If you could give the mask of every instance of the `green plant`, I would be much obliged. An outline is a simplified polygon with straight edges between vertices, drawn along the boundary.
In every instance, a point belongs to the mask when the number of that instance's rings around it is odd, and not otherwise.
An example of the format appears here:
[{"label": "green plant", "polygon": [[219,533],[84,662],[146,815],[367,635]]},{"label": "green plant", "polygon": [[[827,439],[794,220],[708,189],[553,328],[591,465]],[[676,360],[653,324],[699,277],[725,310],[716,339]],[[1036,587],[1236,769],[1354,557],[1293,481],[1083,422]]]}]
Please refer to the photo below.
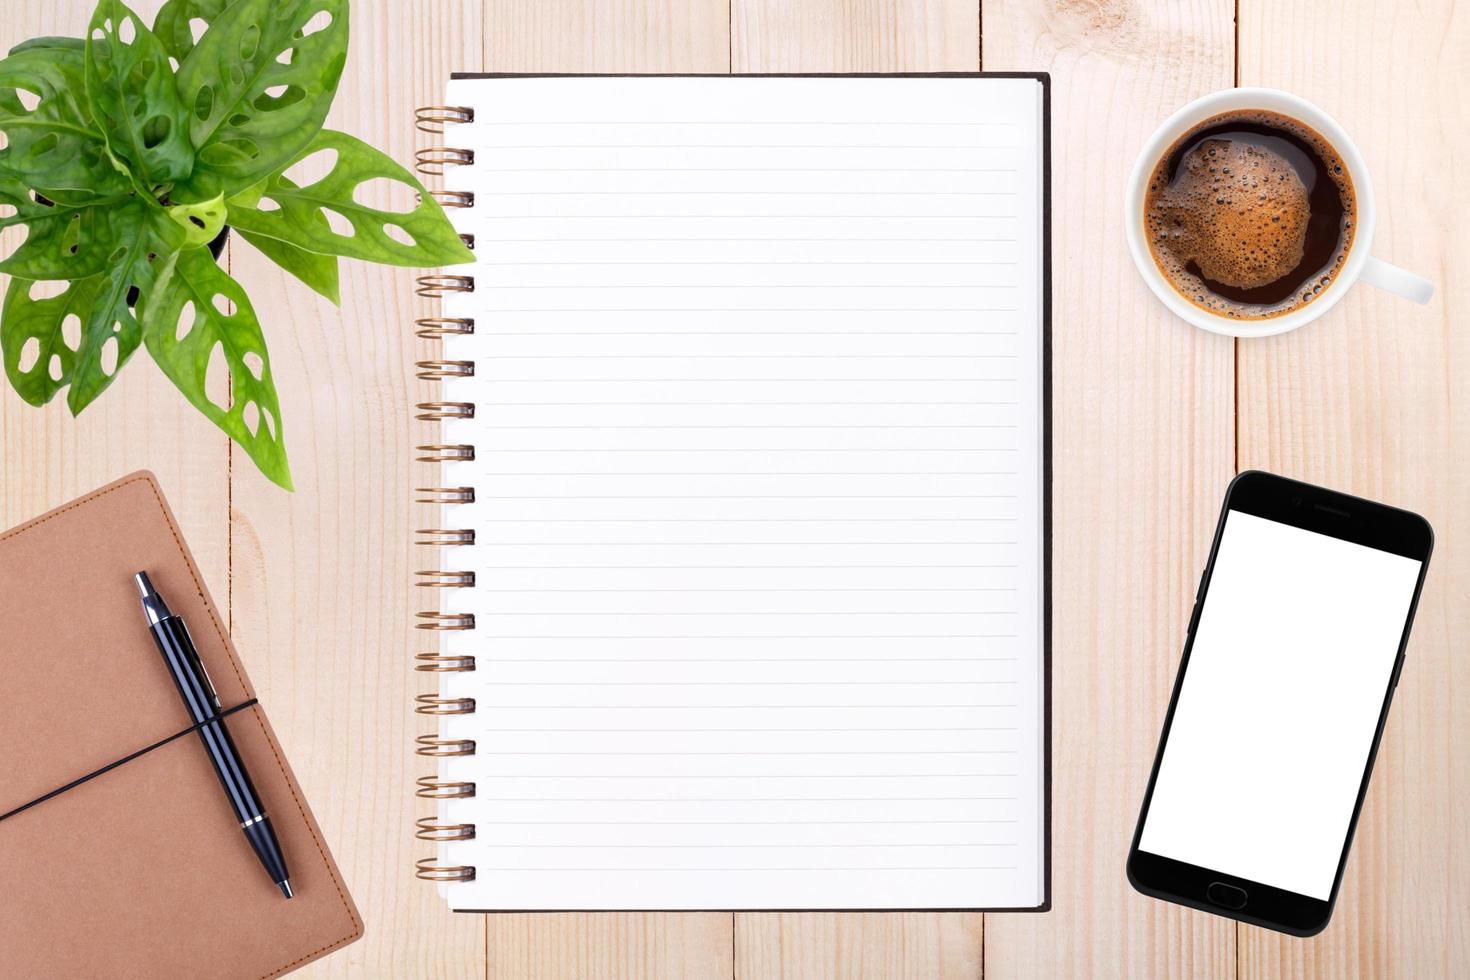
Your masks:
[{"label": "green plant", "polygon": [[[261,326],[244,289],[218,264],[206,246],[228,228],[315,291],[337,303],[339,256],[414,268],[472,261],[440,207],[411,174],[377,149],[348,135],[321,129],[344,67],[348,43],[348,0],[167,0],[150,28],[120,0],[99,0],[85,39],[37,37],[12,49],[0,66],[0,230],[24,225],[25,237],[0,263],[0,272],[13,277],[0,310],[0,346],[9,383],[25,401],[40,406],[67,387],[67,406],[76,415],[101,394],[140,344],[192,404],[243,447],[265,476],[291,488],[277,397]],[[354,199],[359,187],[382,179],[408,186],[419,198],[409,211],[381,210]],[[336,154],[327,176],[300,187],[283,172],[324,149]],[[230,374],[229,399],[223,406],[211,401],[204,384],[211,358],[222,355]],[[208,25],[197,41],[190,23]]]}]

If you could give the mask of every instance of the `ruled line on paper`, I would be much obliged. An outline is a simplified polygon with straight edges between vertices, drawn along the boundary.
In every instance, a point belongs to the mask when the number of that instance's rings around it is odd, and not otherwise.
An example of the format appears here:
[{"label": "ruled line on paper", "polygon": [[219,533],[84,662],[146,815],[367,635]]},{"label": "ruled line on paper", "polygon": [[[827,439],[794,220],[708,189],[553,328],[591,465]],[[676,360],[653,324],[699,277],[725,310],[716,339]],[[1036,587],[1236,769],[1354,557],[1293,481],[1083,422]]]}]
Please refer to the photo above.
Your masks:
[{"label": "ruled line on paper", "polygon": [[490,796],[485,797],[501,804],[538,804],[543,801],[558,804],[663,804],[668,801],[683,804],[808,804],[844,804],[848,802],[879,801],[928,803],[939,802],[1014,802],[1014,796]]},{"label": "ruled line on paper", "polygon": [[873,565],[851,564],[833,565],[807,564],[753,565],[655,565],[641,564],[597,565],[569,565],[565,564],[543,565],[480,565],[484,570],[586,569],[609,569],[622,570],[645,569],[873,569],[929,569],[933,568],[966,569],[1016,568],[1014,563],[956,565],[936,564],[912,565],[895,564]]},{"label": "ruled line on paper", "polygon": [[789,307],[780,308],[743,306],[739,307],[609,307],[596,309],[551,307],[507,308],[494,308],[481,311],[483,315],[538,313],[575,313],[580,314],[641,312],[664,313],[730,312],[745,313],[769,313],[773,312],[804,313],[824,312],[835,313],[861,313],[865,312],[894,313],[961,313],[1016,312],[1017,307],[940,308],[898,307],[834,307],[828,308],[806,307],[799,308]]},{"label": "ruled line on paper", "polygon": [[949,120],[944,121],[888,120],[865,119],[845,121],[817,118],[806,120],[735,120],[704,118],[680,119],[676,118],[632,119],[599,118],[601,119],[529,120],[478,120],[477,126],[510,126],[519,125],[542,126],[615,126],[638,125],[662,126],[677,125],[742,126],[857,126],[867,129],[877,126],[922,126],[987,128],[1006,127],[1013,125],[1008,123]]},{"label": "ruled line on paper", "polygon": [[[1013,708],[1017,706],[1012,702],[945,704],[921,702],[915,703],[841,704],[736,704],[690,705],[629,704],[607,705],[573,704],[537,705],[529,706],[542,709],[574,710],[686,710],[691,707],[703,709],[726,708],[762,708],[777,707],[785,709],[816,709],[885,708],[889,709],[912,708]],[[518,703],[480,703],[479,707],[502,709],[528,707]],[[995,775],[1017,775],[1014,773],[965,773],[941,775],[967,775],[972,776]],[[595,778],[619,778],[612,776],[601,775]],[[851,774],[842,774],[842,778],[851,778]],[[549,778],[544,775],[536,778]]]},{"label": "ruled line on paper", "polygon": [[505,238],[486,235],[483,239],[477,234],[477,243],[492,244],[526,244],[549,243],[566,244],[593,243],[666,242],[692,243],[729,242],[762,243],[785,242],[818,243],[946,243],[969,244],[994,243],[1015,243],[1011,237],[944,238],[891,238],[860,236],[851,236],[839,238],[813,238],[782,236],[770,236],[758,238],[728,237],[713,238],[646,236],[619,238],[572,238],[568,237],[548,238]]},{"label": "ruled line on paper", "polygon": [[793,495],[772,494],[744,495],[690,495],[686,494],[670,495],[572,495],[546,494],[542,495],[477,495],[477,500],[753,500],[819,499],[824,500],[859,499],[957,499],[970,500],[993,499],[1014,499],[1016,495],[874,494],[855,495],[841,494],[815,494]]},{"label": "ruled line on paper", "polygon": [[736,212],[693,214],[687,213],[635,213],[600,215],[596,214],[530,213],[498,213],[493,216],[498,220],[533,220],[542,221],[550,219],[603,220],[624,220],[630,218],[650,218],[674,220],[695,220],[737,218],[745,219],[756,218],[762,219],[793,218],[805,220],[826,219],[886,220],[901,219],[945,220],[970,220],[1011,216],[1004,213],[973,213],[917,214],[827,213],[818,212],[804,213],[754,213],[742,211]]},{"label": "ruled line on paper", "polygon": [[[479,847],[489,850],[506,848],[563,849],[663,849],[676,850],[699,849],[752,849],[769,848],[834,849],[871,848],[876,845],[869,843],[695,843],[688,844],[610,843],[592,843],[584,844],[533,842],[519,842],[514,844],[479,843]],[[937,841],[919,842],[885,842],[876,846],[889,847],[1013,847],[1018,845],[1012,842]]]},{"label": "ruled line on paper", "polygon": [[486,865],[477,862],[476,868],[481,872],[505,873],[510,872],[585,872],[630,871],[642,873],[662,872],[677,873],[804,871],[828,872],[855,871],[947,871],[952,872],[994,870],[1015,870],[1016,865],[996,865],[984,866],[962,865],[918,866],[883,865],[879,866],[788,866],[766,867],[747,866],[721,867],[637,867],[620,865],[575,867],[558,866],[554,867],[530,866],[499,867]]},{"label": "ruled line on paper", "polygon": [[1017,726],[993,726],[982,728],[788,728],[772,727],[750,728],[658,728],[654,729],[600,728],[566,728],[538,729],[522,728],[478,728],[477,731],[487,733],[586,733],[609,734],[659,734],[720,732],[843,733],[872,732],[893,733],[967,733],[997,731],[1015,731]]},{"label": "ruled line on paper", "polygon": [[[836,775],[829,773],[780,773],[725,775],[662,773],[654,777],[644,774],[539,774],[532,777],[510,774],[492,774],[508,778],[533,778],[537,780],[552,780],[571,779],[580,781],[595,780],[620,780],[656,778],[660,780],[693,780],[710,779],[733,780],[809,779],[816,778],[864,779],[911,779],[934,778],[943,779],[966,778],[1014,778],[1020,774],[1016,772],[968,772],[931,774],[904,772],[865,773],[845,773]],[[538,706],[559,708],[564,706]],[[494,758],[485,755],[484,759]]]},{"label": "ruled line on paper", "polygon": [[641,821],[565,821],[553,820],[519,821],[496,820],[480,821],[487,824],[510,825],[599,826],[632,824],[663,826],[744,825],[811,825],[834,826],[930,823],[954,825],[975,824],[1008,824],[1018,822],[1013,819],[1000,819],[927,820],[923,821],[903,820],[811,820],[767,821],[753,820],[731,821],[693,821],[671,820]]},{"label": "ruled line on paper", "polygon": [[607,756],[628,757],[653,756],[657,757],[720,756],[758,757],[763,756],[865,756],[916,755],[961,755],[1016,754],[1017,750],[957,750],[923,751],[886,750],[882,751],[794,751],[786,752],[750,751],[728,752],[690,751],[666,752],[624,751],[507,751],[496,749],[486,754],[496,757],[535,756]]},{"label": "ruled line on paper", "polygon": [[496,477],[545,476],[711,476],[916,476],[1015,476],[1018,472],[1009,470],[971,471],[906,471],[897,474],[878,471],[670,471],[503,471],[496,473]]},{"label": "ruled line on paper", "polygon": [[[577,336],[614,337],[643,336],[713,336],[726,337],[749,336],[807,336],[814,337],[881,336],[915,337],[926,336],[1014,336],[1013,331],[843,331],[839,333],[834,331],[696,331],[681,330],[677,331],[592,331],[588,332],[536,331],[513,332],[505,331],[476,331],[479,337],[524,337]],[[886,404],[1011,404],[998,402],[914,402]],[[520,403],[490,402],[484,404],[548,404],[544,403]],[[790,404],[834,404],[830,403],[785,403]],[[688,404],[711,404],[707,403],[683,403]],[[757,402],[745,404],[764,404]]]},{"label": "ruled line on paper", "polygon": [[538,149],[723,149],[778,149],[782,150],[805,149],[867,149],[982,150],[1009,150],[1015,148],[1009,144],[856,144],[800,143],[764,144],[742,143],[594,143],[564,144],[498,144],[488,148],[497,151],[508,151]]},{"label": "ruled line on paper", "polygon": [[747,633],[650,633],[600,633],[525,633],[485,633],[488,639],[1016,639],[1016,633],[856,633]]},{"label": "ruled line on paper", "polygon": [[[715,687],[723,689],[734,687],[813,687],[847,687],[858,686],[881,687],[928,686],[939,684],[946,686],[1014,685],[1019,682],[1012,680],[972,681],[957,680],[933,681],[854,681],[832,680],[819,682],[755,681],[684,682],[592,682],[509,681],[497,680],[496,687],[595,687],[599,688],[624,687]],[[822,751],[823,752],[759,753],[754,754],[848,754]],[[638,754],[685,754],[676,753],[633,753]]]},{"label": "ruled line on paper", "polygon": [[809,167],[803,168],[781,167],[777,168],[685,167],[510,168],[478,167],[479,172],[486,173],[683,173],[703,172],[724,173],[897,173],[917,173],[1016,174],[1012,168],[950,168],[914,167],[881,168],[859,167]]},{"label": "ruled line on paper", "polygon": [[945,262],[891,262],[846,260],[834,261],[803,261],[769,262],[737,260],[707,261],[660,261],[656,260],[576,261],[491,262],[482,260],[477,265],[481,267],[499,268],[504,267],[560,267],[607,266],[630,267],[653,266],[751,266],[755,267],[844,266],[870,266],[891,267],[918,266],[922,267],[943,266],[971,267],[976,266],[1017,265],[1017,260],[972,260]]},{"label": "ruled line on paper", "polygon": [[825,588],[732,587],[716,588],[523,588],[516,589],[496,588],[484,588],[484,592],[491,594],[524,594],[528,593],[551,594],[690,593],[765,593],[770,592],[793,593],[942,593],[965,592],[1016,592],[1016,587],[898,588],[863,588],[857,587]]}]

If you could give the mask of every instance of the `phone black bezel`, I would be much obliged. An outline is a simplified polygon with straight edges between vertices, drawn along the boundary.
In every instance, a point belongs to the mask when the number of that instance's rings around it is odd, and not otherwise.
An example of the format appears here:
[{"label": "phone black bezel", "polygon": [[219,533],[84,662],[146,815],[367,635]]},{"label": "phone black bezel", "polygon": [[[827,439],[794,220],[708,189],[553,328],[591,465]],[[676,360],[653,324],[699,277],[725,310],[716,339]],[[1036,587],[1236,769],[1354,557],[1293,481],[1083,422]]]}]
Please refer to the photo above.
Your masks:
[{"label": "phone black bezel", "polygon": [[[1260,471],[1245,471],[1236,476],[1227,490],[1205,570],[1201,576],[1183,650],[1127,860],[1127,876],[1133,887],[1143,894],[1297,936],[1312,936],[1324,929],[1332,915],[1392,699],[1405,658],[1405,651],[1433,546],[1433,532],[1427,521],[1417,514]],[[1329,896],[1325,901],[1139,850],[1139,843],[1162,759],[1226,521],[1232,509],[1421,561],[1421,568],[1407,615]],[[1205,892],[1213,882],[1244,889],[1248,897],[1245,906],[1235,910],[1211,901]]]}]

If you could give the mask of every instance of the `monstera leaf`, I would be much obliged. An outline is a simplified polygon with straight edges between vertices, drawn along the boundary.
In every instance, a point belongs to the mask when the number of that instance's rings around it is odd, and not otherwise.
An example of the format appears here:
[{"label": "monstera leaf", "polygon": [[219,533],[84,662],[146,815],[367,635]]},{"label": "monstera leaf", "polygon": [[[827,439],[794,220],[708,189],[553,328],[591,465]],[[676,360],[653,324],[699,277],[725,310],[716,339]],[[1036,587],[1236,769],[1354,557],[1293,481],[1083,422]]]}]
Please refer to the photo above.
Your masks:
[{"label": "monstera leaf", "polygon": [[[77,415],[107,387],[143,339],[141,323],[129,302],[130,294],[136,297],[137,308],[142,310],[154,292],[158,272],[183,243],[184,231],[156,210],[135,202],[113,219],[118,233],[111,264],[101,278],[96,296],[83,320],[82,334],[67,400],[69,410]],[[116,350],[110,353],[108,347],[115,342]]]},{"label": "monstera leaf", "polygon": [[[220,193],[233,194],[274,172],[294,158],[320,128],[333,99],[345,63],[348,38],[348,16],[346,0],[238,0],[220,14],[180,66],[177,87],[190,111],[190,138],[198,153],[197,171],[181,193],[191,200],[207,199]],[[325,18],[325,25],[312,30]]]},{"label": "monstera leaf", "polygon": [[[145,307],[144,339],[154,360],[191,403],[245,449],[262,473],[286,489],[292,488],[281,429],[280,410],[265,343],[257,317],[243,288],[218,266],[205,248],[187,249],[171,257],[163,273],[161,286]],[[217,348],[222,354],[231,376],[228,407],[212,402],[205,387],[209,363]]]},{"label": "monstera leaf", "polygon": [[61,295],[33,300],[31,293],[34,282],[12,278],[0,315],[0,347],[3,351],[5,371],[12,387],[31,405],[43,405],[71,381],[76,359],[75,350],[66,342],[63,329],[68,318],[75,317],[78,324],[88,315],[102,280],[100,275],[70,283]]},{"label": "monstera leaf", "polygon": [[10,55],[34,49],[70,49],[79,52],[84,52],[85,44],[83,40],[79,38],[52,36],[40,36],[28,39],[10,48]]},{"label": "monstera leaf", "polygon": [[[302,152],[301,160],[323,149],[336,151],[336,161],[326,176],[300,188],[280,174],[229,202],[231,224],[251,233],[272,237],[306,250],[387,264],[420,267],[473,261],[473,255],[462,243],[437,203],[408,171],[372,146],[345,134],[324,129]],[[417,205],[408,212],[385,211],[358,203],[353,196],[359,186],[381,178],[405,185],[419,196]],[[339,215],[351,225],[351,235],[333,230],[325,215],[330,211]],[[274,209],[261,209],[268,201]]]},{"label": "monstera leaf", "polygon": [[105,206],[76,207],[41,203],[33,199],[23,182],[9,178],[0,178],[0,213],[9,213],[0,219],[0,230],[16,225],[27,225],[28,231],[25,241],[0,263],[0,272],[30,280],[71,280],[91,277],[103,271],[110,263],[118,238],[117,221],[136,200],[130,196],[121,197]]},{"label": "monstera leaf", "polygon": [[230,0],[168,0],[160,9],[155,19],[153,31],[169,56],[181,64],[195,45],[191,25],[191,21],[198,20],[208,25],[213,22],[229,4]]},{"label": "monstera leaf", "polygon": [[[0,62],[0,132],[5,136],[0,154],[0,178],[13,178],[55,202],[70,204],[93,203],[127,193],[132,188],[126,175],[114,166],[108,154],[106,140],[94,124],[84,96],[84,62],[82,45],[36,44],[20,46]],[[36,100],[33,108],[28,109],[20,93],[25,92]],[[37,41],[56,42],[67,40],[46,38]]]},{"label": "monstera leaf", "polygon": [[129,167],[143,191],[151,194],[156,188],[185,178],[193,171],[195,154],[189,138],[188,118],[181,103],[166,52],[156,37],[121,0],[101,0],[94,13],[85,44],[85,90],[93,117],[102,130],[111,152]]}]

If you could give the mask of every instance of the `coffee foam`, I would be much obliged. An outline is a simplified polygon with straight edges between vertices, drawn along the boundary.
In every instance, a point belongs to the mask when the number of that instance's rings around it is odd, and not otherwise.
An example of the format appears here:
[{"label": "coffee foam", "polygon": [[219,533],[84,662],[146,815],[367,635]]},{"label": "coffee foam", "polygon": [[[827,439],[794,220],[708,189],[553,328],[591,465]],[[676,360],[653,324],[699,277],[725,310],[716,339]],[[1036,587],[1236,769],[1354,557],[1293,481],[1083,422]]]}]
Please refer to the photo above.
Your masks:
[{"label": "coffee foam", "polygon": [[1253,287],[1271,283],[1290,273],[1302,260],[1310,208],[1307,190],[1297,172],[1284,158],[1264,148],[1241,142],[1210,139],[1193,148],[1181,161],[1175,180],[1157,196],[1148,215],[1150,234],[1183,265],[1193,261],[1207,279],[1239,287]]}]

